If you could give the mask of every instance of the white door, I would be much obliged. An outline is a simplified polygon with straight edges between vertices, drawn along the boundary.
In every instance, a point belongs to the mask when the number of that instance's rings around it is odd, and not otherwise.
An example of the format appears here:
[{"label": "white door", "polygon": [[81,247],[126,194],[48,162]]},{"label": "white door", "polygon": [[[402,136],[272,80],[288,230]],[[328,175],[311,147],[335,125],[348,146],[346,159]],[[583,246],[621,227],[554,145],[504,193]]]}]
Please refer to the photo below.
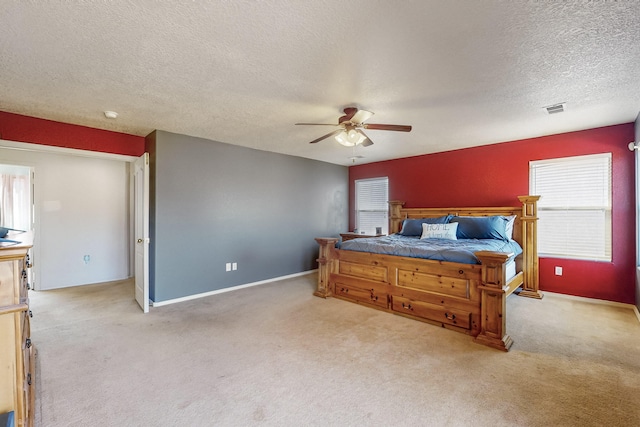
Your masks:
[{"label": "white door", "polygon": [[146,314],[149,310],[149,219],[149,157],[148,153],[144,153],[134,164],[134,219],[135,223],[134,227],[135,247],[135,299]]}]

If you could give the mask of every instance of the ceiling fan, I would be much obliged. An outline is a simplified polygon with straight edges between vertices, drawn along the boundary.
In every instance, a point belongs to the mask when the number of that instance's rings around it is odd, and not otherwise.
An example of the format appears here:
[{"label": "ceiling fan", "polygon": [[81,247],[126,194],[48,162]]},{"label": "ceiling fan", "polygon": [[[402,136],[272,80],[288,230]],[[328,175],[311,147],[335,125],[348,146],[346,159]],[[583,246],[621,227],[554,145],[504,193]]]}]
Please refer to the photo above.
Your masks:
[{"label": "ceiling fan", "polygon": [[354,107],[348,107],[343,110],[345,115],[340,117],[337,124],[315,123],[296,123],[296,125],[338,126],[338,129],[309,142],[316,143],[332,136],[341,144],[348,147],[353,147],[357,145],[368,146],[374,144],[361,129],[382,130],[406,132],[410,132],[412,127],[408,125],[374,124],[364,123],[375,113],[364,110],[360,110]]}]

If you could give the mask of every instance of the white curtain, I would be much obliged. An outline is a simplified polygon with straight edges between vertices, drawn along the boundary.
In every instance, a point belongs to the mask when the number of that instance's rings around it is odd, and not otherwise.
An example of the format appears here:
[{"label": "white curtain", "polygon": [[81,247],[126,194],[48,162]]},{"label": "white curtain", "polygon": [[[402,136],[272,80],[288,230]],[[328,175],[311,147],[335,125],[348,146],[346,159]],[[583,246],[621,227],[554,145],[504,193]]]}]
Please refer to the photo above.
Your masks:
[{"label": "white curtain", "polygon": [[0,226],[12,228],[20,230],[30,230],[30,200],[29,175],[19,175],[1,174],[0,179]]}]

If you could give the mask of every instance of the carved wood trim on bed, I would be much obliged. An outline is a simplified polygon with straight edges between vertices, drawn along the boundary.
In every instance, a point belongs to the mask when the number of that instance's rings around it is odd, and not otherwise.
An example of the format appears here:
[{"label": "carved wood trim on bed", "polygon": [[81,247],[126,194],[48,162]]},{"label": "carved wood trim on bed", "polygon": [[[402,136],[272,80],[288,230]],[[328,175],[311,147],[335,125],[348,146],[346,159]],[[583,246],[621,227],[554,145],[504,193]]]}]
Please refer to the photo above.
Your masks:
[{"label": "carved wood trim on bed", "polygon": [[524,252],[515,258],[516,273],[513,277],[507,278],[507,266],[515,254],[487,251],[476,252],[476,256],[481,264],[465,264],[336,249],[337,238],[315,238],[320,247],[318,260],[319,268],[317,289],[313,294],[324,298],[332,296],[451,329],[471,335],[476,342],[505,351],[509,349],[513,341],[506,331],[506,297],[521,287],[520,296],[541,298],[542,294],[538,288],[537,223],[537,201],[540,196],[519,196],[522,205],[517,207],[431,208],[403,208],[404,202],[390,201],[390,234],[400,231],[404,219],[434,217],[450,214],[462,216],[516,215],[513,237],[521,246]]},{"label": "carved wood trim on bed", "polygon": [[521,231],[524,243],[523,250],[523,257],[527,257],[524,261],[526,266],[525,271],[525,277],[522,289],[519,295],[529,297],[541,299],[543,295],[539,290],[539,263],[537,247],[537,202],[541,196],[519,196],[519,200],[523,203],[521,220],[522,224]]}]

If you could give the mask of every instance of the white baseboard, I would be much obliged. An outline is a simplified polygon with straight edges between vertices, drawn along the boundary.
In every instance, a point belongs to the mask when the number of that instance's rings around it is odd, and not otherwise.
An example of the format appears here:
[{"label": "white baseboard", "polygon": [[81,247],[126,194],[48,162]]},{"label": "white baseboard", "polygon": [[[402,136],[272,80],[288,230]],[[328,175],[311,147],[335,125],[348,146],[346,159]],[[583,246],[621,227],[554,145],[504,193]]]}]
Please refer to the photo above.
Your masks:
[{"label": "white baseboard", "polygon": [[115,279],[106,281],[98,282],[87,283],[66,285],[62,286],[46,288],[41,288],[38,282],[36,287],[34,282],[34,289],[32,290],[37,291],[49,291],[65,289],[74,288],[76,287],[95,286],[109,285],[121,283],[127,281],[134,280],[134,277],[130,276],[119,279]]},{"label": "white baseboard", "polygon": [[153,307],[158,307],[167,305],[191,300],[224,293],[246,288],[265,284],[307,275],[317,272],[317,269],[307,271],[260,281],[250,283],[231,287],[225,288],[203,293],[157,302],[150,301]]},{"label": "white baseboard", "polygon": [[618,307],[633,310],[639,322],[640,322],[640,313],[635,305],[631,304],[623,303],[612,301],[597,299],[564,294],[546,291],[542,291],[545,295],[549,295],[555,297],[596,304]]}]

